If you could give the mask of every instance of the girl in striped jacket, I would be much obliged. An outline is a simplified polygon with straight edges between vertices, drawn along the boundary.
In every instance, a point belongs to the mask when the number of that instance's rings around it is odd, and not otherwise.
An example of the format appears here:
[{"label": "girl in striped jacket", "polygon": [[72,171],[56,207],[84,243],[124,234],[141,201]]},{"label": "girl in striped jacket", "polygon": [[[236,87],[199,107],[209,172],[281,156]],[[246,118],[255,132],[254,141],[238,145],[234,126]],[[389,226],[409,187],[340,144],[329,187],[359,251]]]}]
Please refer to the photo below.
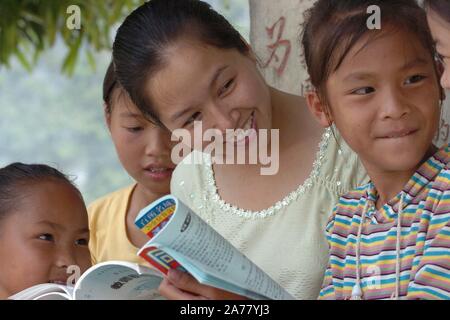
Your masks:
[{"label": "girl in striped jacket", "polygon": [[323,126],[335,126],[349,145],[359,156],[371,179],[369,183],[341,197],[335,208],[326,230],[330,249],[330,257],[320,298],[327,299],[450,299],[450,147],[437,148],[432,141],[438,128],[444,94],[439,85],[440,71],[427,21],[425,12],[415,1],[405,0],[319,0],[308,14],[302,41],[308,70],[315,90],[307,94],[308,106]]}]

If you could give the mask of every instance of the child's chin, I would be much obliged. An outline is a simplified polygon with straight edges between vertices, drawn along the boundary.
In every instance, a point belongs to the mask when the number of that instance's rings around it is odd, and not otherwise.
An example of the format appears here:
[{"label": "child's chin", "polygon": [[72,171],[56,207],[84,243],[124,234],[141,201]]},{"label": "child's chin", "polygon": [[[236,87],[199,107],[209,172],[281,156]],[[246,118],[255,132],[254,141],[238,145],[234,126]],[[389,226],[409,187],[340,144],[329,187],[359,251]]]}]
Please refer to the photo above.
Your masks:
[{"label": "child's chin", "polygon": [[402,154],[392,154],[388,157],[383,160],[384,165],[383,166],[385,171],[392,172],[399,172],[416,171],[418,167],[422,164],[423,155],[417,155],[419,154],[412,155]]},{"label": "child's chin", "polygon": [[170,193],[169,191],[170,187],[171,175],[170,177],[162,179],[155,179],[148,177],[143,177],[137,182],[140,184],[146,189],[151,192],[154,193]]},{"label": "child's chin", "polygon": [[173,172],[173,170],[169,170],[160,172],[152,172],[148,170],[144,170],[144,175],[146,180],[154,182],[164,182],[171,179]]}]

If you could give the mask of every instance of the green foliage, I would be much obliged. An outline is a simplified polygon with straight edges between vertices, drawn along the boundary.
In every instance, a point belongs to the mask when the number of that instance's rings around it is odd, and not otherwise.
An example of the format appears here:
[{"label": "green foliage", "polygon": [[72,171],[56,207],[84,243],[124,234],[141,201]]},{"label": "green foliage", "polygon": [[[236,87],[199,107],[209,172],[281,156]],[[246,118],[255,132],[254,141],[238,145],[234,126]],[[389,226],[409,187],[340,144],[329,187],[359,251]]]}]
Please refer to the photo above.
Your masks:
[{"label": "green foliage", "polygon": [[[0,0],[0,66],[10,67],[12,58],[16,58],[26,70],[31,71],[41,54],[53,46],[57,38],[61,38],[68,49],[62,64],[61,71],[66,74],[72,75],[80,54],[82,46],[90,66],[95,70],[95,65],[92,52],[97,52],[103,49],[109,49],[111,45],[111,32],[132,9],[145,2],[144,0]],[[210,0],[216,7],[221,6],[222,11],[230,11],[233,6],[240,7],[248,0]],[[72,20],[73,13],[67,9],[73,5],[79,6],[80,12],[81,28],[72,30],[68,27],[67,22]]]},{"label": "green foliage", "polygon": [[[0,5],[0,65],[10,66],[11,57],[16,57],[25,69],[30,71],[36,63],[42,52],[53,46],[57,38],[61,38],[68,50],[62,64],[62,73],[73,74],[74,68],[79,58],[80,48],[84,45],[86,55],[91,66],[93,67],[92,51],[99,51],[103,49],[109,49],[111,45],[111,29],[116,25],[134,8],[145,1],[141,0],[38,0],[1,0]],[[72,19],[73,12],[67,10],[72,5],[78,6],[80,10],[81,29],[72,29],[68,27],[67,22]]]}]

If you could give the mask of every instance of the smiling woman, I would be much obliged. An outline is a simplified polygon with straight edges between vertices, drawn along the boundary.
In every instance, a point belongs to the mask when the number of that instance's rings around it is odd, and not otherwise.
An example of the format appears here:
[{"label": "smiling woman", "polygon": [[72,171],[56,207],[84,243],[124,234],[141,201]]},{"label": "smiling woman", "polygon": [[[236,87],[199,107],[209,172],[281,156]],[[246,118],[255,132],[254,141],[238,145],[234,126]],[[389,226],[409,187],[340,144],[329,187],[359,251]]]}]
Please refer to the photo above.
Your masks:
[{"label": "smiling woman", "polygon": [[[261,175],[260,170],[264,163],[224,164],[213,163],[204,142],[198,145],[175,169],[171,184],[171,192],[209,223],[222,235],[297,298],[315,299],[318,295],[327,259],[327,249],[323,229],[338,195],[364,181],[365,173],[355,156],[341,140],[337,132],[334,140],[330,129],[324,130],[314,121],[302,97],[287,94],[268,86],[259,71],[256,57],[249,46],[227,20],[202,1],[153,0],[143,5],[130,14],[119,28],[113,47],[113,58],[118,78],[144,116],[175,133],[179,129],[194,132],[196,121],[201,122],[203,133],[212,128],[227,137],[227,130],[252,129],[279,130],[279,167],[275,175]],[[165,280],[160,291],[168,298],[197,298],[201,295],[213,298],[237,298],[233,295],[200,285],[185,275],[173,278],[169,273],[169,280]],[[244,146],[247,151],[254,146],[255,139],[248,139]],[[270,145],[275,142],[268,140],[264,150],[271,150]],[[202,159],[201,165],[194,159]]]}]

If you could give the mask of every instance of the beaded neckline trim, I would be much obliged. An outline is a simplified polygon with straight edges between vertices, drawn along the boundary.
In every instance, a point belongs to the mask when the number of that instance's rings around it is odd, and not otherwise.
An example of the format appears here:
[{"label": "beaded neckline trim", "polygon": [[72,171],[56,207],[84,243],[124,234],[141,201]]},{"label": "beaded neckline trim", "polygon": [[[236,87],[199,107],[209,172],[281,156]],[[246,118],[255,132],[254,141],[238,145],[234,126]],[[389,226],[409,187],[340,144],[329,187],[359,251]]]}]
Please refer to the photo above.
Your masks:
[{"label": "beaded neckline trim", "polygon": [[241,217],[256,219],[265,218],[274,215],[290,204],[307,191],[313,184],[313,182],[318,175],[323,161],[330,137],[332,136],[331,128],[327,128],[321,138],[315,160],[313,164],[312,171],[307,179],[293,191],[270,207],[266,209],[258,211],[246,210],[233,205],[224,201],[218,193],[214,175],[211,157],[207,155],[203,167],[205,172],[206,182],[206,193],[212,204],[218,207],[224,211]]}]

